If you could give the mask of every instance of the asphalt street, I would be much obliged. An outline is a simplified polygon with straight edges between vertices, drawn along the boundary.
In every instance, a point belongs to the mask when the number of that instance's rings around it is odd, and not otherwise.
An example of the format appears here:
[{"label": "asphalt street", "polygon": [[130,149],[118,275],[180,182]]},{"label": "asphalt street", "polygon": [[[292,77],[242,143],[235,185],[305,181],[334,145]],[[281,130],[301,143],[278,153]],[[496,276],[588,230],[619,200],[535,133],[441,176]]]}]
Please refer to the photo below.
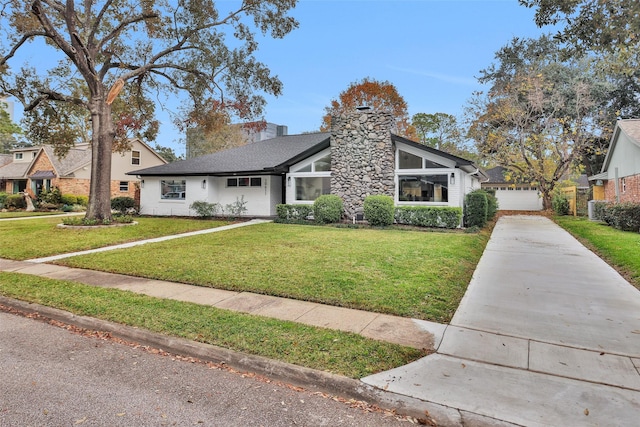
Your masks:
[{"label": "asphalt street", "polygon": [[0,311],[0,426],[195,426],[408,426],[409,422],[382,411],[374,411],[361,404],[350,403],[300,389],[250,374],[236,372],[216,365],[201,363],[145,348],[122,344],[109,339],[87,336],[36,320]]}]

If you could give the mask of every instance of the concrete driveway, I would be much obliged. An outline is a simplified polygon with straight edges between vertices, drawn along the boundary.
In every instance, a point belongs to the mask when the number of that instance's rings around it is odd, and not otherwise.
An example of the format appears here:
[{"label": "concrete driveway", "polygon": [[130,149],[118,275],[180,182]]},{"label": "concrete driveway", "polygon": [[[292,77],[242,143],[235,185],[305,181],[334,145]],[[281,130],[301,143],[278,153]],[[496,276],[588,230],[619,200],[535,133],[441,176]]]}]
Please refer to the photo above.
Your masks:
[{"label": "concrete driveway", "polygon": [[614,270],[565,231],[544,216],[510,216],[499,219],[466,293],[436,353],[406,366],[365,378],[363,382],[388,391],[457,409],[451,412],[451,420],[438,420],[443,423],[473,425],[463,419],[466,413],[487,418],[474,424],[511,424],[531,426],[609,426],[637,426],[640,420],[640,293]]}]

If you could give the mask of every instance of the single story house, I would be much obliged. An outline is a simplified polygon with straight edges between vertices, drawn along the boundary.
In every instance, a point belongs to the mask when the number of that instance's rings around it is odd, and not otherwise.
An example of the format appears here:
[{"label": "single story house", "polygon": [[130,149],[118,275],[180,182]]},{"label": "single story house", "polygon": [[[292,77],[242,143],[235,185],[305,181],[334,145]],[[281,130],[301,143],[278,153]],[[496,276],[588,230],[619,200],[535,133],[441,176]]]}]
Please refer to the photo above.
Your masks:
[{"label": "single story house", "polygon": [[[79,144],[70,149],[65,157],[60,157],[55,154],[53,147],[49,145],[21,148],[11,150],[11,162],[0,167],[0,191],[13,194],[25,191],[35,198],[42,190],[48,191],[56,187],[64,194],[82,195],[89,196],[91,173],[91,149],[89,144]],[[156,166],[168,163],[145,143],[137,139],[133,139],[129,150],[122,153],[113,152],[112,156],[111,187],[111,197],[125,196],[134,198],[136,192],[137,180],[126,173],[142,166]]]},{"label": "single story house", "polygon": [[616,122],[610,144],[602,167],[601,172],[588,178],[594,186],[593,199],[619,203],[628,202],[640,203],[640,119],[624,119]]},{"label": "single story house", "polygon": [[212,154],[131,172],[141,179],[141,214],[189,216],[196,214],[189,206],[196,201],[204,201],[225,206],[243,198],[246,202],[246,216],[276,216],[276,204],[312,204],[317,197],[324,194],[335,194],[342,198],[347,218],[362,216],[363,199],[368,195],[383,194],[391,196],[397,205],[444,206],[463,207],[465,193],[480,188],[480,183],[488,178],[473,162],[400,137],[391,132],[393,120],[390,114],[363,110],[334,118],[331,132],[281,136]]},{"label": "single story house", "polygon": [[489,177],[488,181],[482,183],[482,188],[487,189],[495,190],[495,195],[498,202],[498,210],[521,211],[539,211],[543,209],[543,201],[537,186],[531,183],[524,183],[509,181],[506,177],[508,170],[502,166],[498,166],[485,171]]}]

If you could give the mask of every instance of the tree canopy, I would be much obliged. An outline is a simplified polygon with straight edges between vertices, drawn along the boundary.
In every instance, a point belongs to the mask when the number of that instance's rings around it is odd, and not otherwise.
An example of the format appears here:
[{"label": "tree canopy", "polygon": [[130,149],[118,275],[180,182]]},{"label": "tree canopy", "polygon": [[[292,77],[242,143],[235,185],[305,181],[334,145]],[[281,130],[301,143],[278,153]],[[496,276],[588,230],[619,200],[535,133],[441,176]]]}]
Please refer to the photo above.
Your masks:
[{"label": "tree canopy", "polygon": [[[140,107],[148,101],[175,98],[181,91],[188,95],[190,111],[198,110],[213,99],[224,100],[225,105],[241,106],[233,112],[245,119],[260,117],[265,102],[262,93],[277,95],[281,94],[282,84],[256,56],[258,45],[257,33],[281,38],[298,26],[296,20],[287,14],[298,0],[248,0],[218,3],[208,0],[86,0],[82,1],[40,0],[0,0],[1,37],[0,48],[0,92],[10,94],[23,103],[26,112],[39,110],[41,115],[47,114],[47,107],[63,103],[88,111],[92,149],[91,187],[87,218],[106,219],[111,217],[110,198],[111,156],[116,136],[123,133],[139,131],[147,124],[149,110],[141,107],[142,118],[131,117],[127,126],[126,114],[118,114],[118,97],[131,107],[130,95],[138,97]],[[22,50],[36,49],[48,58],[49,68],[21,63],[17,55]],[[154,132],[152,124],[147,130]]]},{"label": "tree canopy", "polygon": [[353,82],[344,91],[339,94],[338,99],[333,99],[329,106],[325,107],[325,115],[321,127],[321,131],[329,131],[331,127],[331,116],[347,113],[354,111],[357,107],[366,106],[378,111],[390,112],[394,118],[396,127],[396,133],[401,136],[411,139],[417,139],[415,128],[409,123],[408,107],[406,102],[393,84],[387,81],[380,81],[367,77],[359,81]]},{"label": "tree canopy", "polygon": [[539,40],[514,40],[497,54],[498,63],[482,71],[481,82],[490,83],[491,87],[486,94],[478,94],[468,110],[472,121],[469,134],[476,142],[478,151],[485,156],[492,158],[497,164],[507,167],[514,178],[537,183],[542,194],[545,208],[550,208],[551,194],[556,184],[571,168],[580,164],[585,153],[603,138],[603,132],[600,126],[606,113],[611,86],[595,73],[590,62],[586,59],[558,62],[558,46],[545,37]]},{"label": "tree canopy", "polygon": [[11,121],[10,115],[6,110],[7,106],[0,97],[0,154],[7,153],[12,149],[17,147],[18,141],[16,137],[22,134],[21,128]]}]

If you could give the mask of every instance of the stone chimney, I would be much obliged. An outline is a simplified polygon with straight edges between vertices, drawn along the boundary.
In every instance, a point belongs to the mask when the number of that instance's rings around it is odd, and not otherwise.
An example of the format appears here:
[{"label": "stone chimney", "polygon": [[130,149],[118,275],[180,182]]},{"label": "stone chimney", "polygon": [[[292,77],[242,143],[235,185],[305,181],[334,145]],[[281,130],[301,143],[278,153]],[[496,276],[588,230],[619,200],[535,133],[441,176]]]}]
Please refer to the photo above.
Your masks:
[{"label": "stone chimney", "polygon": [[331,136],[331,159],[332,163],[331,182],[331,193],[337,195],[342,198],[347,219],[363,214],[363,203],[366,196],[371,195],[385,195],[394,196],[395,151],[391,139],[391,130],[394,122],[391,113],[375,112],[366,108],[361,108],[351,113],[332,117]]}]

